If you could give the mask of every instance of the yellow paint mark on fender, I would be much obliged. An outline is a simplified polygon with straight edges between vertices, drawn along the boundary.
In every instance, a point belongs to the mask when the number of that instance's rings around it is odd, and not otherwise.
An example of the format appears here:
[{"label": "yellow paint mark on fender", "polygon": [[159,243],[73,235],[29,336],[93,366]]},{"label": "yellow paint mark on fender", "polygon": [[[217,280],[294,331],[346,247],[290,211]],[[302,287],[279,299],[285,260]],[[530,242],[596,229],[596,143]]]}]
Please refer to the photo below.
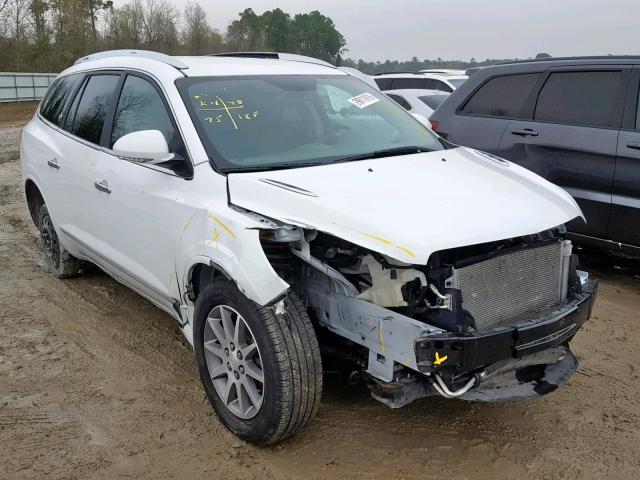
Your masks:
[{"label": "yellow paint mark on fender", "polygon": [[448,358],[448,357],[449,356],[445,355],[442,357],[441,358],[438,352],[435,352],[435,359],[433,363],[435,365],[440,365],[445,362]]},{"label": "yellow paint mark on fender", "polygon": [[221,234],[221,233],[218,229],[214,227],[214,232],[213,241],[217,241],[219,238]]},{"label": "yellow paint mark on fender", "polygon": [[385,353],[385,348],[383,336],[383,326],[381,321],[379,324],[379,342],[381,346],[382,355],[383,354]]},{"label": "yellow paint mark on fender", "polygon": [[381,237],[380,237],[363,232],[358,232],[361,234],[365,236],[373,239],[387,245],[392,245],[394,244],[390,241]]},{"label": "yellow paint mark on fender", "polygon": [[394,247],[402,251],[408,255],[412,257],[414,257],[416,256],[414,252],[405,247],[395,245],[397,246]]},{"label": "yellow paint mark on fender", "polygon": [[235,239],[236,237],[235,233],[227,226],[217,217],[212,215],[208,215],[208,217],[220,225],[231,237]]},{"label": "yellow paint mark on fender", "polygon": [[189,218],[185,224],[181,233],[180,238],[180,243],[181,245],[184,235],[189,227],[196,216],[198,212],[194,212]]}]

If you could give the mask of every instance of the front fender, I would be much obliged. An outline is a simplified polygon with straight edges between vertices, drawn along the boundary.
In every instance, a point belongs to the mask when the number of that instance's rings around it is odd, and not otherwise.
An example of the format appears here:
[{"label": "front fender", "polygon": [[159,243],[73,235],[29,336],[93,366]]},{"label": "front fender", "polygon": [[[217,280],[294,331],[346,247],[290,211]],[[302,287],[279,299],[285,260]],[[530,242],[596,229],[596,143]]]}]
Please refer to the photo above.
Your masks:
[{"label": "front fender", "polygon": [[236,283],[241,292],[247,297],[261,306],[266,305],[284,294],[289,289],[289,284],[280,278],[273,268],[266,256],[260,243],[258,229],[249,228],[231,215],[222,218],[211,212],[197,211],[187,219],[179,240],[180,246],[179,251],[183,258],[183,284],[188,285],[193,267],[198,264],[212,265]]}]

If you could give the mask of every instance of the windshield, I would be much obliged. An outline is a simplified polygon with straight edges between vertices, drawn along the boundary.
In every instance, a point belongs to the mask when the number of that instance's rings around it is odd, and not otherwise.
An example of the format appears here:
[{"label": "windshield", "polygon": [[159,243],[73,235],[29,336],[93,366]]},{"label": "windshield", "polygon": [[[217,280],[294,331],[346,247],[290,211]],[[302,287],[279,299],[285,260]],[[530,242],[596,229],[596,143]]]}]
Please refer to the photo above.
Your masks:
[{"label": "windshield", "polygon": [[179,79],[176,83],[206,148],[217,169],[224,172],[285,168],[309,165],[320,165],[339,161],[356,160],[370,153],[414,147],[423,150],[440,150],[444,147],[433,134],[399,106],[382,93],[358,79],[348,76],[332,76],[281,75],[277,76],[225,77],[198,77]]},{"label": "windshield", "polygon": [[448,94],[444,94],[442,95],[430,95],[418,97],[421,101],[429,107],[434,110],[441,105],[448,96]]},{"label": "windshield", "polygon": [[449,83],[453,85],[456,88],[460,87],[466,80],[466,78],[450,79],[452,78],[448,79],[447,79]]}]

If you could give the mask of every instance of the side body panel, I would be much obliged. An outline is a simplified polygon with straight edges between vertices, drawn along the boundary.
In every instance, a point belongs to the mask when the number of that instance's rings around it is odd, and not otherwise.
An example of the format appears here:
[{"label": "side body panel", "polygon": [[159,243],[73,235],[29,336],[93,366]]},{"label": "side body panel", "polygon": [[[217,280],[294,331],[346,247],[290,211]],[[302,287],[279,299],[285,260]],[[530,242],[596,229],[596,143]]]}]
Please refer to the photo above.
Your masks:
[{"label": "side body panel", "polygon": [[[618,130],[555,124],[550,123],[512,120],[509,124],[497,150],[497,155],[514,162],[534,172],[568,191],[576,200],[586,218],[586,223],[579,219],[568,224],[569,229],[578,233],[596,236],[606,236],[608,225],[611,202],[611,191],[615,166],[615,157],[618,134]],[[528,129],[533,135],[523,136],[512,132],[521,132]]]},{"label": "side body panel", "polygon": [[640,246],[640,93],[640,65],[634,68],[626,98],[622,129],[618,139],[616,168],[613,182],[611,216],[609,224],[609,236],[613,241]]}]

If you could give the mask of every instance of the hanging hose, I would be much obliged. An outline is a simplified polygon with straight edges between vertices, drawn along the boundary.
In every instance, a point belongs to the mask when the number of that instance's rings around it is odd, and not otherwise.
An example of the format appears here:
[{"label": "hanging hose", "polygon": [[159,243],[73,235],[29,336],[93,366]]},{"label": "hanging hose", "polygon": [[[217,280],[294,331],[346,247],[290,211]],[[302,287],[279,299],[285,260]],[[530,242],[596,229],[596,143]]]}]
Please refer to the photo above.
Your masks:
[{"label": "hanging hose", "polygon": [[433,377],[435,378],[435,382],[432,382],[432,385],[436,391],[438,393],[442,396],[449,399],[456,398],[466,393],[470,389],[477,384],[484,375],[483,373],[478,376],[474,375],[463,387],[455,391],[451,391],[444,382],[441,377],[439,373],[435,373]]}]

